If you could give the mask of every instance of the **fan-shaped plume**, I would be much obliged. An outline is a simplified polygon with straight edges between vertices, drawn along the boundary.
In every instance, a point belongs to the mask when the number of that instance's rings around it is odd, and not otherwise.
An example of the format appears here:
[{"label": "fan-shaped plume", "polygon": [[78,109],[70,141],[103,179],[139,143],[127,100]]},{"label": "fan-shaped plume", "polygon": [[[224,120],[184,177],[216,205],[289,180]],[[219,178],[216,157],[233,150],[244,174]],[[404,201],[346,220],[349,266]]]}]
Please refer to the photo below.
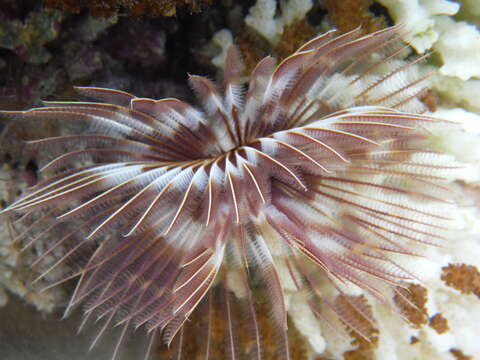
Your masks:
[{"label": "fan-shaped plume", "polygon": [[[449,192],[445,176],[459,168],[449,157],[427,149],[425,135],[431,128],[454,125],[422,114],[428,110],[421,100],[427,88],[427,77],[418,76],[411,64],[398,59],[404,51],[399,28],[390,28],[362,37],[359,29],[337,37],[331,31],[312,40],[277,66],[271,57],[263,59],[252,72],[246,90],[241,82],[243,67],[238,51],[232,48],[227,55],[222,92],[212,81],[196,75],[188,79],[202,106],[202,110],[177,99],[148,100],[120,91],[93,87],[76,89],[83,95],[103,102],[46,102],[44,107],[18,112],[1,112],[2,118],[79,122],[87,125],[84,133],[27,141],[27,149],[57,154],[43,165],[44,179],[4,211],[8,213],[27,214],[22,221],[30,226],[18,239],[30,243],[47,238],[52,247],[47,254],[60,254],[57,262],[46,267],[42,277],[66,261],[74,270],[58,282],[79,278],[67,312],[82,302],[86,316],[104,319],[107,325],[124,326],[120,343],[130,327],[143,327],[162,338],[181,354],[192,322],[185,322],[190,317],[197,319],[206,334],[197,350],[205,353],[205,358],[260,359],[265,357],[264,341],[276,341],[274,359],[289,359],[285,282],[293,282],[322,324],[327,322],[333,310],[347,326],[367,338],[360,324],[334,303],[332,294],[323,294],[319,287],[328,279],[357,312],[372,322],[371,313],[347,295],[352,285],[388,304],[396,288],[416,278],[398,259],[403,255],[420,256],[413,243],[440,244],[448,227]],[[268,316],[277,336],[274,340],[262,337],[265,322],[259,322],[259,308],[268,309]],[[225,332],[225,342],[214,340],[212,327]],[[221,327],[212,317],[224,319]]]}]

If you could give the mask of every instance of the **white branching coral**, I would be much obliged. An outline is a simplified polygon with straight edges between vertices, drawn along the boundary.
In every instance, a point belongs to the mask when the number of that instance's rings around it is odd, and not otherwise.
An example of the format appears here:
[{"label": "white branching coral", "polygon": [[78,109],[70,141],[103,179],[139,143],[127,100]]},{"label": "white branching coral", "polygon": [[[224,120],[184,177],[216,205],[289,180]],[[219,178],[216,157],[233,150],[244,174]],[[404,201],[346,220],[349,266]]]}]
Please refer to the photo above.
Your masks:
[{"label": "white branching coral", "polygon": [[455,77],[445,76],[438,74],[433,77],[433,86],[437,93],[441,96],[445,103],[448,103],[452,105],[461,107],[473,112],[480,113],[480,103],[477,96],[480,92],[480,79],[473,79],[465,81]]},{"label": "white branching coral", "polygon": [[419,52],[422,53],[431,48],[433,44],[439,39],[439,33],[436,27],[436,19],[440,16],[447,15],[453,15],[457,13],[460,7],[458,3],[448,0],[378,0],[381,4],[388,8],[389,12],[397,24],[403,24],[409,32],[405,39]]},{"label": "white branching coral", "polygon": [[440,55],[443,64],[439,70],[442,75],[457,77],[463,80],[468,80],[473,77],[480,78],[480,32],[475,25],[464,22],[457,22],[450,18],[446,17],[438,18],[436,23],[440,36],[433,49]]},{"label": "white branching coral", "polygon": [[276,44],[279,40],[283,32],[285,26],[290,25],[296,21],[304,18],[313,5],[312,0],[296,0],[280,1],[281,14],[277,14],[277,0],[257,0],[256,4],[250,8],[249,14],[245,19],[245,23],[266,39],[272,44]]},{"label": "white branching coral", "polygon": [[212,41],[213,44],[220,48],[220,52],[216,56],[211,59],[212,63],[218,68],[223,69],[229,48],[233,45],[233,36],[231,32],[227,29],[222,29],[214,34]]},{"label": "white branching coral", "polygon": [[480,33],[477,27],[464,21],[456,21],[451,16],[457,14],[462,6],[468,14],[474,14],[476,10],[475,5],[468,3],[461,3],[448,0],[380,0],[379,2],[386,6],[397,24],[403,24],[409,33],[405,38],[418,52],[422,53],[430,49],[438,53],[443,63],[439,70],[442,75],[457,77],[463,80],[467,80],[473,77],[480,77]]}]

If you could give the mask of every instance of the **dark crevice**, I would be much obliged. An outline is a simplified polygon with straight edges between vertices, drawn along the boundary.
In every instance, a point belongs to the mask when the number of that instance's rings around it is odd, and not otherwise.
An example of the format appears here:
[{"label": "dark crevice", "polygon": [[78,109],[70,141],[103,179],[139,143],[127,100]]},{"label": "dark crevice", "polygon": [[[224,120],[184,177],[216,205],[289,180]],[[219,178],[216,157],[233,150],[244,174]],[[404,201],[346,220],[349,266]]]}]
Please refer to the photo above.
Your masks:
[{"label": "dark crevice", "polygon": [[377,17],[384,17],[385,21],[388,26],[393,26],[394,22],[388,11],[388,9],[380,3],[374,2],[373,4],[368,7],[370,8],[368,8],[371,13]]}]

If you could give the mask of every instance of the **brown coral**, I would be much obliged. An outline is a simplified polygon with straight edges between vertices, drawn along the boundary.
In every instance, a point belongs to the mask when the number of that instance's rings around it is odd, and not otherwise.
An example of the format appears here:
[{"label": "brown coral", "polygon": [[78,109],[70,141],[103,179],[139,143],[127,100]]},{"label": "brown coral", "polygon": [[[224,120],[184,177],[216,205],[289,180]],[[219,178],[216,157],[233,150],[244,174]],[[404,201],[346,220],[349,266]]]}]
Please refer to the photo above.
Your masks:
[{"label": "brown coral", "polygon": [[313,28],[306,19],[301,19],[285,27],[279,42],[272,48],[268,41],[258,36],[253,32],[247,28],[236,36],[235,41],[239,48],[243,56],[247,72],[252,71],[256,64],[264,57],[272,52],[278,60],[283,60],[291,54],[303,44],[314,36],[315,32]]},{"label": "brown coral", "polygon": [[457,360],[473,360],[473,357],[466,355],[459,349],[451,349],[450,352],[455,358]]},{"label": "brown coral", "polygon": [[417,284],[413,284],[408,287],[409,290],[399,289],[399,294],[394,297],[394,300],[400,310],[413,325],[417,327],[421,327],[427,323],[428,317],[427,311],[425,306],[427,301],[427,289]]},{"label": "brown coral", "polygon": [[[374,351],[378,344],[378,330],[375,326],[373,320],[367,320],[373,318],[371,311],[371,307],[364,296],[360,296],[348,299],[344,295],[337,297],[336,306],[346,313],[350,314],[351,320],[357,327],[362,328],[362,333],[368,335],[368,340],[360,335],[360,332],[350,330],[349,333],[352,339],[352,345],[356,345],[356,348],[344,353],[344,360],[366,360],[374,358]],[[360,308],[364,315],[359,310]],[[369,316],[365,316],[366,313]]]},{"label": "brown coral", "polygon": [[245,66],[246,72],[251,72],[259,61],[268,54],[270,50],[270,46],[267,41],[260,37],[255,35],[256,34],[246,29],[236,36],[235,41],[242,55]]},{"label": "brown coral", "polygon": [[429,326],[435,330],[438,334],[442,334],[447,332],[449,329],[448,322],[446,318],[440,313],[438,313],[429,319]]},{"label": "brown coral", "polygon": [[292,53],[304,43],[310,39],[316,34],[313,28],[306,19],[301,19],[285,27],[281,38],[274,51],[279,59],[284,59]]},{"label": "brown coral", "polygon": [[378,17],[370,11],[370,7],[375,3],[371,0],[324,0],[324,5],[328,13],[331,20],[335,26],[341,32],[346,32],[360,26],[368,33],[383,29],[386,25],[386,21],[384,17]]},{"label": "brown coral", "polygon": [[450,264],[442,269],[443,271],[441,278],[447,285],[465,294],[473,294],[480,298],[480,273],[478,269],[473,265],[461,264]]}]

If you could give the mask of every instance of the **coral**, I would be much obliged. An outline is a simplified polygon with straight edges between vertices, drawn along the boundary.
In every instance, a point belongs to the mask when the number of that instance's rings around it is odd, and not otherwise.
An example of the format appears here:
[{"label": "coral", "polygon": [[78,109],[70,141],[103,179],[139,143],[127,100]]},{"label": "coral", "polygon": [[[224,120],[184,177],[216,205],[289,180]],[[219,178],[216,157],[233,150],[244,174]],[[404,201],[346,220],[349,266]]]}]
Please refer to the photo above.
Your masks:
[{"label": "coral", "polygon": [[449,351],[451,352],[451,353],[455,358],[457,360],[474,360],[473,357],[466,355],[459,349],[453,349]]},{"label": "coral", "polygon": [[284,59],[292,53],[297,49],[304,43],[315,36],[315,32],[313,28],[306,19],[301,19],[294,22],[284,27],[281,37],[278,43],[273,50],[275,55],[280,59]]},{"label": "coral", "polygon": [[[373,359],[376,347],[378,346],[379,337],[379,332],[374,321],[366,321],[365,317],[359,311],[359,309],[371,315],[371,306],[363,295],[349,300],[348,302],[345,296],[339,296],[336,301],[338,306],[340,306],[343,312],[351,314],[349,316],[354,318],[351,321],[355,322],[358,326],[362,328],[367,337],[360,336],[359,333],[351,330],[350,335],[352,338],[352,344],[356,348],[348,351],[343,354],[345,360],[364,360]],[[355,307],[351,305],[355,303]],[[352,302],[354,300],[357,302]]]},{"label": "coral", "polygon": [[480,272],[477,267],[472,265],[460,264],[451,264],[443,268],[442,279],[447,285],[456,289],[460,291],[465,294],[473,294],[480,298]]},{"label": "coral", "polygon": [[[222,29],[214,34],[212,38],[212,43],[220,48],[221,50],[219,54],[212,58],[212,63],[219,68],[222,68],[224,65],[228,50],[233,44],[233,37],[230,31],[226,29]],[[259,59],[254,62],[257,63]]]},{"label": "coral", "polygon": [[437,75],[433,79],[433,84],[436,94],[438,94],[445,105],[449,105],[471,111],[472,112],[480,113],[480,105],[477,94],[480,93],[480,80],[476,79],[472,79],[467,81],[463,81],[457,78]]},{"label": "coral", "polygon": [[408,287],[408,290],[399,290],[399,294],[397,294],[394,299],[398,307],[403,314],[410,322],[412,324],[418,327],[420,327],[426,324],[428,320],[428,316],[427,311],[425,306],[427,302],[427,289],[417,284],[413,284]]},{"label": "coral", "polygon": [[[210,349],[209,354],[211,359],[225,359],[225,354],[223,350],[226,340],[226,335],[229,331],[225,317],[225,304],[222,300],[222,296],[216,291],[211,298],[211,304],[202,303],[200,309],[192,314],[188,321],[196,326],[186,327],[183,335],[184,339],[182,352],[195,359],[201,358],[201,354],[205,351],[206,340],[204,336],[198,336],[200,330],[206,335],[210,332]],[[277,330],[270,320],[268,315],[271,310],[270,304],[259,297],[254,305],[258,308],[259,314],[265,314],[258,317],[258,325],[262,332],[262,359],[278,359]],[[238,347],[236,351],[248,353],[247,358],[257,358],[253,351],[256,345],[249,335],[253,330],[243,321],[237,321],[234,329]],[[289,342],[297,345],[291,349],[290,360],[304,360],[308,358],[308,349],[303,337],[293,324],[289,324]],[[228,298],[232,301],[231,309],[235,314],[235,318],[243,315],[238,311],[241,304],[232,293]],[[159,347],[157,354],[158,359],[171,359],[172,350],[165,347]],[[178,338],[173,342],[171,347],[175,350],[181,345]],[[206,313],[210,314],[211,324],[207,320]]]},{"label": "coral", "polygon": [[431,49],[434,54],[429,62],[435,67],[430,69],[437,73],[433,79],[433,91],[441,97],[442,102],[446,105],[459,106],[472,111],[480,111],[480,106],[476,96],[480,88],[480,66],[480,32],[478,28],[480,21],[478,5],[478,1],[428,0],[410,0],[406,1],[392,0],[379,0],[388,10],[395,22],[404,24],[407,31],[406,39],[418,52],[422,53]]},{"label": "coral", "polygon": [[439,16],[456,14],[460,8],[459,4],[449,0],[427,0],[423,1],[415,0],[378,0],[382,5],[389,9],[390,14],[397,24],[403,24],[407,30],[406,40],[419,52],[422,53],[431,48],[434,43],[439,39],[439,32],[436,28],[436,20]]},{"label": "coral", "polygon": [[386,22],[384,17],[379,17],[373,14],[369,9],[375,1],[371,0],[325,0],[323,3],[334,26],[336,28],[341,32],[349,31],[357,27],[361,26],[366,33],[377,31],[386,26]]},{"label": "coral", "polygon": [[[9,298],[13,293],[23,299],[27,303],[34,306],[38,310],[44,312],[52,312],[58,304],[65,300],[65,294],[62,288],[56,288],[49,291],[41,292],[42,288],[46,287],[51,279],[48,281],[40,281],[33,285],[31,284],[42,272],[41,268],[36,267],[32,267],[38,253],[45,244],[40,242],[36,247],[27,251],[22,251],[22,247],[20,243],[11,241],[14,237],[16,226],[8,219],[2,218],[0,222],[0,307],[5,306]],[[24,187],[28,184],[33,185],[35,177],[35,173],[29,172],[25,164],[15,164],[8,156],[0,170],[0,197],[3,207],[7,201],[8,203],[15,194],[21,192]],[[40,134],[47,128],[40,126],[36,129]],[[3,137],[1,143],[3,147],[7,145]],[[57,274],[62,274],[62,270]],[[22,170],[18,169],[20,166]]]},{"label": "coral", "polygon": [[439,39],[435,43],[433,48],[441,58],[442,64],[439,70],[441,74],[448,76],[453,76],[464,80],[468,80],[473,77],[480,78],[480,33],[478,29],[475,25],[464,22],[457,22],[450,18],[443,17],[436,20],[436,27],[439,34]]},{"label": "coral", "polygon": [[291,317],[291,326],[298,330],[297,336],[308,340],[304,340],[300,342],[304,351],[312,349],[314,353],[321,354],[325,352],[326,348],[326,342],[323,334],[323,329],[319,326],[315,315],[310,307],[305,302],[303,296],[297,293],[297,290],[294,285],[286,291],[286,295],[289,296],[288,307],[289,312],[297,315]]},{"label": "coral", "polygon": [[249,14],[245,19],[245,24],[255,31],[261,36],[269,41],[273,45],[277,44],[283,33],[285,27],[293,24],[298,21],[301,21],[312,7],[313,5],[312,0],[291,0],[279,3],[281,10],[279,15],[277,15],[277,0],[257,0],[256,4],[249,9]]},{"label": "coral", "polygon": [[276,0],[259,0],[249,10],[249,14],[245,19],[245,28],[236,35],[234,41],[231,32],[227,29],[220,30],[211,41],[221,49],[220,53],[213,57],[212,63],[222,69],[224,58],[228,48],[233,42],[239,47],[243,57],[247,71],[252,71],[257,62],[268,54],[273,54],[277,59],[282,60],[315,35],[315,31],[306,18],[306,14],[312,9],[313,4],[311,0],[277,2]]},{"label": "coral", "polygon": [[245,23],[260,35],[274,43],[282,32],[282,22],[275,19],[277,4],[276,0],[257,0],[256,4],[249,9],[249,15],[245,19]]},{"label": "coral", "polygon": [[442,314],[438,313],[429,319],[429,326],[436,330],[438,334],[441,334],[445,333],[450,330],[448,326],[448,322],[446,318],[444,318]]},{"label": "coral", "polygon": [[[65,16],[61,15],[57,11],[51,12],[44,11],[38,12],[32,11],[26,14],[25,20],[14,18],[10,21],[9,29],[15,34],[15,38],[9,37],[10,42],[14,40],[22,44],[14,49],[16,56],[12,54],[6,54],[3,59],[8,70],[0,74],[0,97],[4,96],[9,99],[8,106],[12,108],[20,107],[25,103],[33,104],[39,102],[39,98],[46,98],[56,92],[64,91],[65,87],[71,88],[71,81],[78,79],[85,79],[103,67],[100,50],[93,44],[101,33],[116,22],[116,18],[104,19],[94,19],[86,16],[78,21],[65,20]],[[56,56],[51,56],[50,51],[54,51]],[[21,24],[19,28],[10,24]],[[31,22],[32,17],[38,20]],[[60,20],[62,25],[66,24],[65,28],[60,25]],[[62,47],[59,52],[59,43]]]},{"label": "coral", "polygon": [[[182,63],[187,61],[193,64],[191,68],[196,69],[200,61],[198,57],[188,57],[184,54],[194,52],[193,48],[176,46],[170,47],[168,56],[165,49],[167,40],[174,44],[185,38],[187,30],[180,29],[175,19],[167,19],[139,21],[126,17],[96,18],[84,13],[77,15],[64,15],[59,32],[55,38],[43,47],[56,56],[47,56],[45,63],[37,64],[12,52],[4,50],[0,52],[0,93],[0,103],[3,108],[16,109],[37,104],[44,100],[60,96],[73,97],[72,85],[76,83],[110,86],[118,86],[134,90],[140,94],[150,93],[157,97],[164,96],[167,89],[174,95],[187,96],[187,87],[179,81],[186,76],[178,62],[167,62],[167,56],[178,57]],[[12,17],[11,22],[24,24],[25,20],[20,16]],[[25,19],[29,18],[37,12],[31,11],[25,13]],[[0,17],[5,9],[0,9]],[[143,33],[142,37],[138,38],[138,33]],[[142,71],[138,70],[141,65]]]},{"label": "coral", "polygon": [[62,20],[62,15],[57,12],[38,11],[30,13],[26,19],[22,21],[16,19],[10,20],[0,17],[0,47],[14,51],[23,61],[30,62],[36,64],[46,63],[50,60],[51,55],[45,47],[45,45],[53,40],[58,36],[60,24]]},{"label": "coral", "polygon": [[171,17],[177,14],[178,9],[186,5],[193,11],[199,11],[202,5],[212,4],[213,0],[104,0],[100,1],[94,0],[89,0],[82,2],[75,0],[44,0],[44,7],[51,9],[59,9],[78,13],[82,8],[88,8],[91,14],[97,16],[110,17],[117,14],[119,10],[124,9],[133,16],[162,16]]}]

